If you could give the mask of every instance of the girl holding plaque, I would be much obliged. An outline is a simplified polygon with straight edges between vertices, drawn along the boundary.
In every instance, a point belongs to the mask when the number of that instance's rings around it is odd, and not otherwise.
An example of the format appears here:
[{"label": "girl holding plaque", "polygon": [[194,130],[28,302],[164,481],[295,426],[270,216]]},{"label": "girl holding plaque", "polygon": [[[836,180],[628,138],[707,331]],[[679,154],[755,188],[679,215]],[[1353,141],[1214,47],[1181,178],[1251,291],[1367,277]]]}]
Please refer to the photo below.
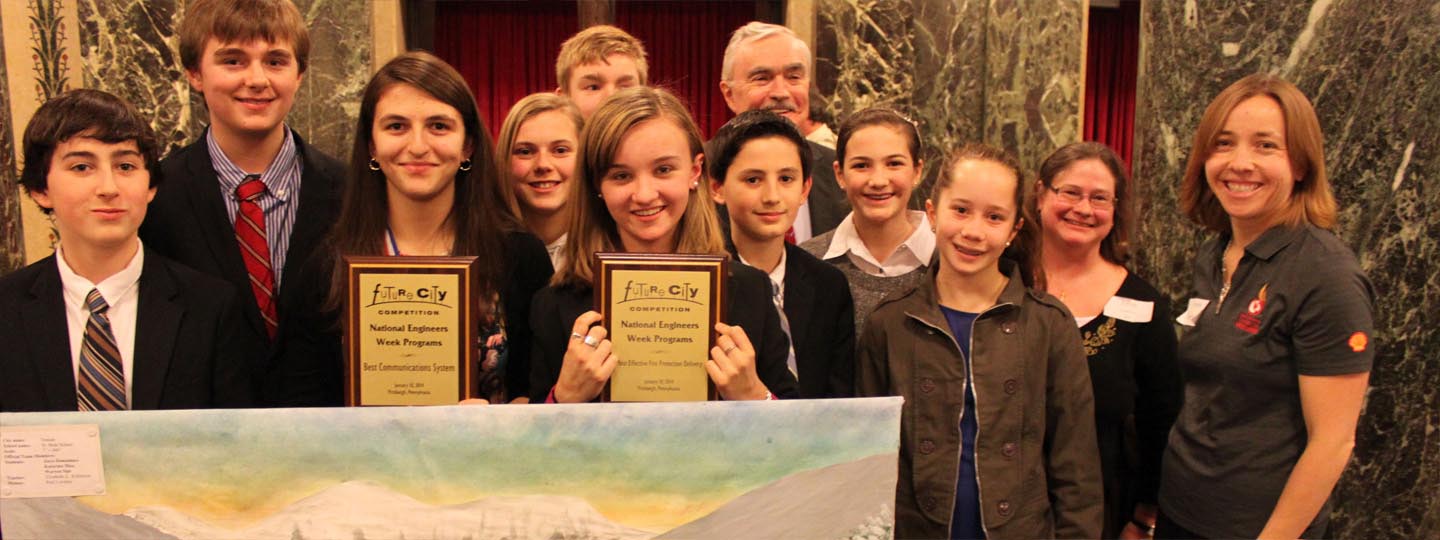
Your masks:
[{"label": "girl holding plaque", "polygon": [[504,180],[501,193],[507,207],[529,230],[543,241],[553,265],[557,267],[562,265],[571,211],[569,200],[571,190],[568,184],[574,173],[580,131],[584,121],[580,111],[568,98],[551,92],[530,94],[517,102],[511,109],[500,131],[496,155],[499,162],[506,164],[501,175]]},{"label": "girl holding plaque", "polygon": [[[619,362],[594,307],[594,288],[599,280],[594,254],[606,252],[725,255],[725,249],[716,213],[701,182],[704,156],[700,134],[683,103],[664,89],[638,87],[624,90],[607,99],[586,124],[581,136],[581,156],[570,200],[575,206],[563,263],[549,286],[536,295],[532,311],[535,334],[531,386],[531,399],[553,402],[585,402],[597,399]],[[723,400],[750,400],[797,396],[796,380],[787,368],[788,343],[771,300],[768,276],[745,265],[731,264],[726,279],[725,321],[713,329],[719,334],[704,367]]]},{"label": "girl holding plaque", "polygon": [[[530,342],[528,310],[533,295],[553,273],[543,246],[505,211],[498,190],[498,174],[491,143],[470,90],[460,74],[442,60],[424,51],[411,51],[393,59],[377,71],[364,90],[351,159],[350,178],[332,238],[331,306],[342,305],[347,288],[343,255],[479,256],[474,298],[479,304],[481,332],[478,397],[490,400],[527,400]],[[299,375],[290,384],[322,384],[340,389],[339,373],[333,369],[316,369]]]},{"label": "girl holding plaque", "polygon": [[856,393],[861,396],[904,396],[895,534],[899,538],[1098,538],[1101,532],[1102,501],[1091,384],[1074,319],[1058,300],[1030,287],[1032,235],[1022,214],[1024,185],[1017,161],[1005,152],[981,145],[969,145],[952,152],[925,207],[937,237],[938,262],[915,288],[886,298],[873,313],[859,342]]},{"label": "girl holding plaque", "polygon": [[892,109],[876,107],[860,111],[845,119],[839,131],[835,175],[845,192],[853,210],[834,230],[803,242],[802,247],[811,254],[836,266],[845,274],[854,300],[856,335],[860,335],[867,317],[879,302],[889,294],[911,288],[923,278],[935,248],[935,237],[924,212],[908,209],[911,195],[923,178],[923,162],[920,158],[920,138],[917,126],[910,120]]}]

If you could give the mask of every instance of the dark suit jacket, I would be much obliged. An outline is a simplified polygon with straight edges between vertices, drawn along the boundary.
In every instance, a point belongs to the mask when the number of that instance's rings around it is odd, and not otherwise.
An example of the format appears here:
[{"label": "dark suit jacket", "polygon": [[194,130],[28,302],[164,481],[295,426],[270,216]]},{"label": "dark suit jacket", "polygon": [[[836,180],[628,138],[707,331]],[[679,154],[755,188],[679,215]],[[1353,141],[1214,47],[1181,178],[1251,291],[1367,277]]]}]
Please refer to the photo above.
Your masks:
[{"label": "dark suit jacket", "polygon": [[345,169],[339,162],[308,145],[295,133],[296,143],[303,161],[300,199],[277,295],[279,322],[276,340],[269,339],[252,294],[247,273],[234,234],[234,224],[227,214],[207,145],[203,137],[166,157],[161,163],[164,180],[151,204],[139,234],[147,247],[202,272],[230,282],[242,299],[242,326],[251,350],[262,351],[250,359],[257,397],[262,405],[287,401],[275,388],[271,380],[274,367],[308,354],[303,348],[285,346],[292,334],[302,331],[299,315],[319,309],[299,284],[308,260],[319,252],[319,247],[337,215]]},{"label": "dark suit jacket", "polygon": [[812,236],[817,236],[835,229],[851,211],[851,207],[835,176],[833,166],[837,158],[836,151],[808,140],[812,155],[812,188],[809,196]]},{"label": "dark suit jacket", "polygon": [[[139,283],[131,397],[131,409],[174,409],[247,407],[253,402],[236,293],[229,284],[179,265],[147,249]],[[0,412],[78,410],[71,346],[58,261],[53,255],[0,279],[0,316],[9,321],[0,328]]]},{"label": "dark suit jacket", "polygon": [[[812,156],[812,187],[808,199],[810,206],[811,232],[812,236],[818,236],[836,228],[851,211],[851,207],[834,174],[833,165],[837,158],[836,151],[808,140]],[[728,243],[730,236],[730,221],[728,217],[728,210],[725,205],[716,205],[722,230]],[[714,155],[709,142],[706,142],[706,151],[708,155]]]},{"label": "dark suit jacket", "polygon": [[855,351],[854,305],[845,275],[832,265],[824,262],[795,245],[787,244],[784,286],[784,310],[789,323],[794,344],[802,398],[851,397],[854,391]]},{"label": "dark suit jacket", "polygon": [[[742,327],[756,350],[756,371],[762,383],[778,398],[799,398],[796,382],[786,366],[789,345],[772,302],[768,276],[744,264],[732,263],[727,280],[723,322]],[[583,313],[594,308],[593,287],[562,287],[548,286],[535,295],[531,311],[531,328],[534,333],[530,394],[532,402],[543,402],[557,381],[575,320]]]}]

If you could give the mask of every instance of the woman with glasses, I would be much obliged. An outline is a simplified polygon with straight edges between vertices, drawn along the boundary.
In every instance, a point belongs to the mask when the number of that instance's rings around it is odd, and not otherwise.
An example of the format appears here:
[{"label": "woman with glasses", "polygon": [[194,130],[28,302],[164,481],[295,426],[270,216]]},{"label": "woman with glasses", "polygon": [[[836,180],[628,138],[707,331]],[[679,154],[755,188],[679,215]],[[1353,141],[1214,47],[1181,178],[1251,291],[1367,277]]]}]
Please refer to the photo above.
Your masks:
[{"label": "woman with glasses", "polygon": [[1101,143],[1085,142],[1066,145],[1053,153],[1042,163],[1035,198],[1042,234],[1041,264],[1045,289],[1069,307],[1081,332],[1093,386],[1097,433],[1102,467],[1105,505],[1104,538],[1146,538],[1154,528],[1161,461],[1169,432],[1181,402],[1181,384],[1176,363],[1176,337],[1169,322],[1170,300],[1125,267],[1131,209],[1128,203],[1128,180],[1117,154]]}]

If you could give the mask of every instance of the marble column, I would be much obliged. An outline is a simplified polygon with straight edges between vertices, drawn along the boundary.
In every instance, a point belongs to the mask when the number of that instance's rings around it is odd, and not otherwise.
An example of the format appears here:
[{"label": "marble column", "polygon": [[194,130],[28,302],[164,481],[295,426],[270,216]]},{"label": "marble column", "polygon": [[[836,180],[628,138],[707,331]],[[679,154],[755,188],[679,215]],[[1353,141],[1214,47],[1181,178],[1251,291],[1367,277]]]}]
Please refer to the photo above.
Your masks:
[{"label": "marble column", "polygon": [[[925,145],[924,157],[929,164],[927,180],[937,175],[944,152],[966,142],[983,141],[1018,154],[1026,168],[1032,168],[1057,146],[1077,140],[1080,121],[1084,2],[1079,0],[888,0],[861,2],[817,2],[816,71],[822,109],[835,119],[874,105],[894,107],[919,122]],[[917,199],[926,195],[925,189],[917,190]]]},{"label": "marble column", "polygon": [[[132,102],[143,113],[153,117],[152,126],[171,149],[183,146],[199,136],[208,120],[202,97],[187,85],[179,55],[178,27],[183,15],[176,0],[81,0],[78,5],[84,86],[112,92]],[[309,143],[343,160],[348,157],[359,106],[359,95],[370,75],[371,29],[370,3],[341,0],[297,0],[296,4],[308,23],[311,46],[308,69],[287,122]]]},{"label": "marble column", "polygon": [[1298,85],[1314,103],[1326,138],[1326,164],[1340,207],[1339,235],[1353,249],[1375,286],[1376,343],[1380,346],[1352,461],[1335,493],[1336,507],[1329,535],[1338,538],[1440,538],[1440,437],[1440,334],[1433,321],[1440,304],[1437,295],[1440,215],[1429,210],[1440,205],[1440,79],[1435,73],[1440,37],[1440,7],[1432,0],[1394,0],[1379,8],[1369,0],[1285,1],[1249,3],[1192,0],[1187,2],[1150,1],[1143,4],[1140,98],[1137,104],[1135,174],[1143,205],[1138,236],[1138,270],[1175,299],[1188,291],[1191,258],[1202,235],[1177,212],[1176,195],[1194,131],[1206,104],[1228,84],[1251,72],[1277,73]]},{"label": "marble column", "polygon": [[[0,276],[25,266],[23,243],[23,230],[20,207],[22,194],[18,187],[17,151],[19,146],[12,135],[12,117],[10,109],[10,95],[4,48],[0,46]],[[4,36],[0,36],[1,44]]]}]

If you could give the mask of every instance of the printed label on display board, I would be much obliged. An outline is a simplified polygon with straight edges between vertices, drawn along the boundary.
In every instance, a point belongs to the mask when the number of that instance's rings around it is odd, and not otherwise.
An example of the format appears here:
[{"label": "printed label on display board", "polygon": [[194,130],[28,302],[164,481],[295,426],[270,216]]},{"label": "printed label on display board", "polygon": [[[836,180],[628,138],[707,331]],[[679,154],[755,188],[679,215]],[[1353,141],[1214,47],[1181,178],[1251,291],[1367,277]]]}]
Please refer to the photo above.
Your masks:
[{"label": "printed label on display board", "polygon": [[102,495],[106,490],[98,425],[86,425],[16,426],[0,428],[0,499]]}]

